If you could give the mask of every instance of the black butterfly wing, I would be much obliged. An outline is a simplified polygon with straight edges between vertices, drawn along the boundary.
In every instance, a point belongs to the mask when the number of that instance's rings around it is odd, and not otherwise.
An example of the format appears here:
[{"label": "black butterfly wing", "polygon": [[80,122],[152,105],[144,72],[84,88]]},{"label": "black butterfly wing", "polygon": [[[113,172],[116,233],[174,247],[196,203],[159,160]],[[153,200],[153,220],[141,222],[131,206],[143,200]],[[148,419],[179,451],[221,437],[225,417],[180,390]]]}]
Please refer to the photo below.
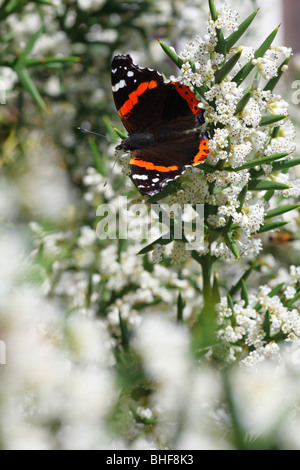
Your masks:
[{"label": "black butterfly wing", "polygon": [[[154,114],[159,114],[161,109],[160,96],[160,92],[164,85],[163,77],[157,71],[146,68],[142,68],[134,64],[130,55],[118,55],[113,58],[111,69],[112,90],[115,104],[120,117],[129,134],[138,132],[142,129],[145,129],[154,118]],[[156,93],[152,93],[155,88]]]},{"label": "black butterfly wing", "polygon": [[[130,135],[145,132],[151,132],[154,136],[154,145],[148,148],[136,147],[142,149],[133,152],[130,164],[133,178],[138,189],[145,194],[154,194],[161,191],[163,184],[181,174],[186,164],[196,164],[201,162],[206,158],[208,151],[207,146],[208,136],[195,129],[204,122],[202,110],[198,107],[198,101],[195,95],[188,87],[177,82],[164,83],[162,76],[157,71],[135,65],[129,55],[117,55],[112,62],[112,87],[115,104],[122,122]],[[167,130],[167,138],[161,139],[163,131]]]},{"label": "black butterfly wing", "polygon": [[155,132],[155,130],[166,126],[173,129],[182,130],[196,128],[199,124],[197,117],[203,114],[198,106],[198,101],[193,92],[186,86],[176,82],[171,82],[165,83],[161,74],[155,70],[140,67],[134,64],[130,55],[118,55],[113,58],[111,73],[113,95],[116,107],[123,123],[129,134],[144,131]]},{"label": "black butterfly wing", "polygon": [[132,177],[138,189],[145,194],[152,195],[160,192],[164,184],[182,174],[186,165],[195,165],[201,163],[206,159],[208,152],[208,135],[195,131],[185,133],[169,142],[164,142],[147,149],[134,151],[130,161]]}]

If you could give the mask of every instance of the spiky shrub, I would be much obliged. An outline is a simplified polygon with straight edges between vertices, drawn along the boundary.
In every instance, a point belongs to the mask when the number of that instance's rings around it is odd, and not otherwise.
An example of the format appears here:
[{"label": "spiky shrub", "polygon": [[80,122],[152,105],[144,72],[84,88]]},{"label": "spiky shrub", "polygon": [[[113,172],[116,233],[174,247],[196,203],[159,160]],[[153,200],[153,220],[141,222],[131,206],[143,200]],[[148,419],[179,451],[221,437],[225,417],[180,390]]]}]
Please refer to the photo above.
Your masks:
[{"label": "spiky shrub", "polygon": [[[90,168],[83,179],[88,207],[80,233],[64,219],[63,228],[31,223],[35,247],[29,259],[25,257],[24,276],[20,276],[20,261],[25,255],[19,241],[11,231],[0,239],[2,288],[0,325],[1,339],[8,340],[8,364],[1,371],[1,411],[0,448],[123,448],[172,449],[210,448],[267,449],[294,447],[299,449],[299,350],[296,345],[299,334],[299,295],[300,269],[293,266],[283,277],[274,273],[274,281],[251,294],[246,287],[247,276],[261,263],[255,261],[226,295],[219,296],[216,273],[212,284],[212,268],[217,266],[214,247],[223,236],[224,227],[214,227],[212,218],[222,204],[226,207],[226,189],[218,181],[210,183],[207,178],[215,173],[214,162],[207,161],[198,171],[188,170],[180,182],[181,188],[167,187],[160,201],[176,200],[195,202],[203,200],[207,211],[205,229],[207,252],[195,248],[191,255],[203,265],[205,308],[202,313],[200,328],[195,324],[196,351],[207,353],[202,363],[190,356],[190,333],[182,320],[189,326],[201,307],[201,277],[195,263],[176,265],[169,264],[167,244],[164,265],[152,265],[147,256],[136,256],[138,243],[109,242],[107,249],[97,238],[90,219],[101,201],[115,201],[118,188],[127,191],[117,174],[113,176],[103,195],[103,182],[107,169],[95,142],[91,142],[97,168]],[[29,45],[24,55],[13,58],[10,45],[11,35],[3,35],[2,65],[14,69],[22,84],[17,91],[40,102],[36,89],[43,89],[34,72],[34,66],[58,66],[75,58],[31,59]],[[0,6],[1,18],[31,2],[40,13],[50,2],[45,1],[29,2],[6,0]],[[219,363],[253,364],[270,356],[280,361],[263,361],[261,368],[225,368],[225,374],[220,373]],[[233,128],[210,118],[215,113],[207,108],[206,117],[212,143],[217,129]],[[13,193],[6,186],[0,188],[1,207],[7,201],[10,216],[15,214]],[[173,259],[188,258],[191,254],[179,240],[171,253]],[[281,216],[283,197],[268,199],[275,202],[266,219]],[[39,168],[46,155],[44,143],[49,126],[38,126],[46,131],[42,138],[43,147],[35,147]],[[132,5],[132,15],[136,21],[136,1],[114,2],[107,0],[108,7]],[[194,87],[213,86],[202,68]],[[224,263],[223,268],[243,263],[235,260],[229,240],[224,249],[233,261]],[[82,11],[70,29],[71,36],[82,30],[76,26],[82,21]],[[183,55],[178,64],[188,71],[190,59],[197,62],[193,54],[189,60]],[[281,339],[288,339],[286,354],[278,354]],[[75,3],[86,7],[89,3],[74,0],[63,4],[72,10]],[[162,245],[157,243],[153,251],[157,262],[161,256]],[[20,235],[21,227],[13,220],[6,224]],[[225,10],[217,19],[224,27],[229,12]],[[174,293],[178,292],[177,313],[179,326],[175,322]],[[31,160],[34,141],[30,132],[28,152]],[[90,116],[96,105],[93,99],[86,111]],[[40,180],[34,172],[30,192]],[[118,15],[106,15],[109,21],[122,21]],[[216,149],[219,156],[224,148],[229,156],[229,144]],[[137,2],[142,11],[152,2]],[[276,126],[271,123],[261,132],[270,132]],[[231,234],[237,245],[235,227],[231,226]],[[28,117],[25,113],[26,132],[16,132],[27,136]],[[237,145],[237,135],[233,133],[231,146]],[[179,57],[163,45],[177,62]],[[240,258],[248,259],[238,245]],[[208,73],[213,55],[206,60]],[[86,14],[86,19],[93,21],[96,15]],[[244,64],[231,71],[233,77]],[[240,60],[247,61],[244,48]],[[42,101],[50,107],[50,96]],[[225,158],[223,167],[233,166]],[[255,157],[250,151],[244,161]],[[93,9],[101,4],[101,0],[92,4]],[[85,75],[91,83],[90,69]],[[224,202],[217,196],[225,192]],[[64,134],[61,127],[55,137]],[[256,156],[263,157],[265,152],[257,152]],[[128,20],[121,27],[128,29]],[[214,333],[218,327],[218,341]],[[226,170],[219,168],[220,176]],[[51,196],[51,206],[56,205]]]},{"label": "spiky shrub", "polygon": [[[238,15],[226,4],[219,13],[216,8],[213,0],[209,0],[210,16],[204,38],[199,36],[178,54],[166,44],[160,42],[161,47],[180,69],[178,77],[172,79],[188,85],[196,94],[204,110],[205,122],[203,127],[209,134],[209,154],[204,163],[188,168],[179,178],[165,186],[160,193],[149,198],[146,203],[189,205],[204,204],[204,242],[189,250],[185,235],[181,240],[174,240],[174,230],[175,224],[171,224],[170,237],[160,237],[142,250],[142,254],[153,251],[153,260],[159,262],[163,256],[171,255],[174,261],[192,258],[201,264],[203,273],[203,285],[204,307],[199,321],[203,323],[219,300],[218,288],[215,275],[213,280],[213,265],[219,259],[256,259],[262,249],[262,241],[257,235],[278,229],[288,223],[280,219],[283,214],[300,206],[293,201],[299,194],[299,182],[287,171],[300,163],[300,158],[294,157],[295,145],[295,129],[288,115],[288,104],[274,90],[279,80],[287,69],[291,54],[291,48],[273,46],[279,27],[275,29],[257,49],[239,45],[239,41],[257,15],[258,9],[238,25]],[[231,291],[241,291],[244,305],[248,305],[246,283],[240,282]],[[234,306],[230,293],[228,296],[228,309],[233,312]],[[269,322],[265,319],[265,328],[269,328]],[[237,325],[232,315],[232,326]],[[252,263],[249,273],[257,263]],[[172,251],[167,251],[171,243]]]}]

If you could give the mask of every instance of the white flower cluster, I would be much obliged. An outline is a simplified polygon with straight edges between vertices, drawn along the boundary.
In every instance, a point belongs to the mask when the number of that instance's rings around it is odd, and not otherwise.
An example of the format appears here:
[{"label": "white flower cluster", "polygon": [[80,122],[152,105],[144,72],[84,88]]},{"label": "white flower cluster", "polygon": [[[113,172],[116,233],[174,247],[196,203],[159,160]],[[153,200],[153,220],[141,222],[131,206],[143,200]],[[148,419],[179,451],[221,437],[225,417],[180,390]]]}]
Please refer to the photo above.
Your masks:
[{"label": "white flower cluster", "polygon": [[[194,42],[190,42],[179,55],[183,62],[180,75],[176,79],[188,85],[193,89],[202,87],[202,101],[200,105],[204,109],[205,129],[210,131],[209,153],[205,163],[211,166],[210,172],[201,169],[201,165],[193,169],[188,168],[179,180],[183,189],[169,199],[173,202],[197,204],[204,203],[214,207],[207,219],[210,229],[219,230],[219,239],[212,245],[212,255],[232,257],[232,253],[223,237],[222,230],[229,223],[236,224],[235,241],[239,246],[241,256],[257,255],[262,245],[253,237],[264,224],[264,217],[270,206],[263,198],[264,192],[247,191],[242,205],[239,199],[242,190],[252,179],[252,170],[240,168],[251,160],[288,152],[290,159],[295,149],[295,129],[290,119],[282,119],[279,124],[261,125],[263,116],[288,115],[288,103],[280,96],[264,88],[266,81],[277,76],[280,63],[292,54],[290,48],[271,46],[262,58],[254,59],[254,50],[242,46],[232,49],[226,59],[238,50],[242,52],[241,57],[230,73],[219,83],[215,83],[215,72],[223,64],[225,57],[215,51],[218,29],[222,27],[230,31],[236,31],[238,15],[225,5],[214,23],[211,19],[207,25],[207,33],[202,39],[198,36]],[[280,192],[285,197],[298,197],[300,193],[299,182],[288,173],[274,172],[272,164],[258,164],[253,170],[263,170],[263,179],[283,183],[291,187]],[[245,89],[234,78],[248,60],[255,68],[262,78],[254,80],[248,101],[239,109],[239,105],[244,98]]]},{"label": "white flower cluster", "polygon": [[[18,282],[17,277],[26,269],[26,263],[21,261],[27,248],[22,238],[14,232],[2,232],[0,239],[0,250],[2,261],[0,270],[1,290],[1,314],[0,318],[1,348],[4,341],[6,345],[6,365],[3,365],[3,355],[1,355],[1,418],[0,422],[1,448],[9,450],[48,450],[56,448],[75,449],[91,449],[99,446],[100,441],[105,448],[109,445],[109,438],[105,422],[108,414],[116,399],[113,374],[111,368],[114,361],[111,349],[111,341],[104,321],[73,312],[71,316],[66,317],[56,301],[50,301],[40,287]],[[58,427],[47,426],[50,421],[60,423]]]},{"label": "white flower cluster", "polygon": [[91,12],[99,10],[103,5],[105,2],[105,0],[77,0],[78,7],[82,10],[85,11],[89,11]]},{"label": "white flower cluster", "polygon": [[[218,322],[220,326],[219,337],[228,345],[228,358],[234,361],[238,359],[241,365],[250,366],[254,365],[272,356],[278,357],[280,351],[279,342],[282,341],[289,342],[295,345],[300,345],[300,321],[299,306],[291,308],[286,305],[287,301],[294,299],[297,293],[296,287],[299,286],[299,268],[291,266],[289,275],[286,283],[283,289],[284,295],[284,300],[278,295],[270,295],[272,289],[268,286],[261,286],[258,292],[250,295],[248,305],[242,300],[235,302],[232,310],[228,305],[227,297],[223,297],[217,306],[218,314]],[[245,356],[243,345],[246,345],[249,349],[249,353]]]},{"label": "white flower cluster", "polygon": [[[171,326],[159,315],[148,315],[135,330],[134,347],[141,358],[146,375],[157,384],[150,403],[153,417],[163,416],[155,431],[164,436],[170,448],[189,449],[234,449],[228,424],[231,420],[223,400],[225,390],[222,375],[214,372],[213,368],[202,366],[196,368],[188,353],[188,332],[180,326]],[[251,446],[252,440],[270,436],[276,430],[277,443],[280,448],[299,449],[299,428],[300,424],[298,404],[299,400],[299,347],[282,348],[280,360],[278,360],[278,349],[275,344],[269,343],[258,354],[255,350],[249,354],[255,367],[235,367],[224,373],[227,378],[226,390],[230,392],[232,403],[240,421],[239,433],[243,429],[247,443]],[[135,448],[149,448],[145,437],[134,442]],[[173,424],[181,422],[180,430]],[[235,341],[241,336],[237,331]],[[187,388],[184,384],[189,384]]]},{"label": "white flower cluster", "polygon": [[14,86],[18,80],[18,77],[16,73],[10,68],[1,66],[0,69],[0,92],[2,97],[2,94],[12,90]]},{"label": "white flower cluster", "polygon": [[38,39],[35,44],[32,52],[32,56],[37,57],[41,57],[41,58],[49,56],[53,56],[62,57],[67,56],[71,54],[71,47],[69,41],[65,32],[61,31],[58,31],[51,35],[47,34],[41,35]]},{"label": "white flower cluster", "polygon": [[218,14],[218,18],[216,22],[215,23],[215,27],[218,29],[226,30],[231,33],[238,29],[238,23],[239,15],[236,11],[232,10],[231,6],[227,4],[224,4],[221,10],[217,12]]}]

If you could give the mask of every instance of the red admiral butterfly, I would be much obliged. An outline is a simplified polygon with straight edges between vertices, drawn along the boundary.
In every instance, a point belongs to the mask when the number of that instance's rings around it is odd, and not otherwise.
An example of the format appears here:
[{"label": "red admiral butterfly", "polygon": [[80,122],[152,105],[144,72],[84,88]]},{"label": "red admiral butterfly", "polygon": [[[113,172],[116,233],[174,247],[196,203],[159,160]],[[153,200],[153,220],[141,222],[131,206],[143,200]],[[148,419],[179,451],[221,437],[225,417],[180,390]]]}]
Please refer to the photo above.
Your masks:
[{"label": "red admiral butterfly", "polygon": [[132,155],[130,161],[132,177],[138,189],[143,193],[150,195],[160,192],[164,184],[182,173],[186,165],[193,165],[201,163],[206,159],[208,152],[208,134],[200,131],[198,127],[204,123],[203,111],[197,106],[199,102],[194,93],[186,86],[178,82],[169,82],[165,83],[161,74],[155,70],[140,67],[134,64],[130,55],[118,55],[113,58],[111,72],[114,101],[120,117],[129,135],[116,149],[132,150]]}]

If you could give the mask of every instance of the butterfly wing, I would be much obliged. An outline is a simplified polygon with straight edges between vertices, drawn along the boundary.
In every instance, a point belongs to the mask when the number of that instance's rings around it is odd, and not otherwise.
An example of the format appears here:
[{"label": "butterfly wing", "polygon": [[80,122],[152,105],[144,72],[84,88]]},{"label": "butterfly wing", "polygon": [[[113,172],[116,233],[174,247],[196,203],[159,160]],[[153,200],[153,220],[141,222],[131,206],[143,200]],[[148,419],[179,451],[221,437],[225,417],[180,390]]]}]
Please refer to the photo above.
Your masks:
[{"label": "butterfly wing", "polygon": [[177,82],[171,82],[165,83],[161,74],[155,70],[140,67],[134,64],[130,55],[118,55],[113,58],[111,73],[113,95],[116,107],[123,123],[129,134],[144,131],[155,132],[155,130],[166,126],[173,129],[182,130],[196,128],[199,124],[199,117],[202,116],[202,112],[198,105],[199,102],[194,94],[188,87]]},{"label": "butterfly wing", "polygon": [[195,165],[201,163],[206,159],[208,152],[208,135],[196,131],[185,134],[169,142],[164,142],[148,149],[134,151],[130,161],[132,177],[138,189],[145,194],[152,195],[160,192],[164,184],[182,174],[186,165]]},{"label": "butterfly wing", "polygon": [[163,76],[156,71],[146,68],[142,68],[134,64],[130,55],[118,55],[113,58],[111,69],[112,90],[115,104],[119,115],[125,127],[129,133],[136,133],[142,128],[146,128],[157,106],[160,108],[159,101],[160,92],[156,93],[153,98],[151,91],[155,90],[160,90],[164,85]]},{"label": "butterfly wing", "polygon": [[[198,106],[199,102],[193,92],[186,86],[177,82],[171,82],[165,83],[161,74],[154,70],[140,67],[134,64],[130,55],[116,55],[112,62],[112,87],[115,104],[122,122],[130,135],[146,132],[153,134],[155,143],[152,147],[145,148],[141,145],[133,148],[141,148],[133,152],[130,164],[133,178],[139,190],[146,194],[154,194],[160,191],[164,183],[175,178],[183,172],[185,165],[201,163],[206,157],[208,152],[207,144],[208,136],[195,129],[204,122],[202,110]],[[168,133],[168,137],[163,140],[162,135],[165,129]],[[135,135],[135,144],[138,140],[138,135]]]}]

